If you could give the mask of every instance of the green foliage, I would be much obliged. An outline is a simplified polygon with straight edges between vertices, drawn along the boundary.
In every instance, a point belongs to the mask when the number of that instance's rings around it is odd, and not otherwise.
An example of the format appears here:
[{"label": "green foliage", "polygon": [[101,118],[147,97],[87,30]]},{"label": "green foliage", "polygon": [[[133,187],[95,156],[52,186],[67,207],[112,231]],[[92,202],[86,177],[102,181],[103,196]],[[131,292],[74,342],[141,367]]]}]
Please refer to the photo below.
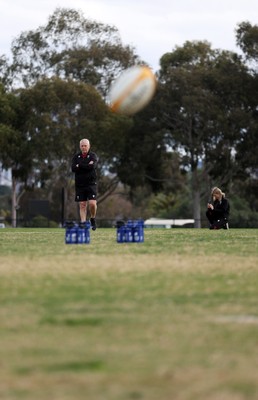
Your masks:
[{"label": "green foliage", "polygon": [[66,81],[57,78],[41,80],[34,86],[29,89],[25,89],[21,91],[20,96],[26,112],[28,116],[24,128],[28,133],[38,160],[42,160],[46,159],[60,161],[64,159],[76,149],[80,139],[86,135],[91,140],[98,126],[98,122],[105,117],[106,111],[106,107],[100,96],[93,87],[80,82]]},{"label": "green foliage", "polygon": [[106,93],[111,81],[118,72],[123,68],[133,63],[137,58],[132,48],[128,46],[123,46],[121,40],[118,30],[113,26],[85,19],[82,13],[74,9],[62,8],[57,8],[49,18],[46,24],[33,31],[24,32],[13,41],[12,48],[13,60],[12,71],[14,81],[20,81],[27,87],[42,79],[43,76],[47,77],[57,76],[61,78],[78,80],[97,87],[102,93]]},{"label": "green foliage", "polygon": [[42,228],[57,228],[58,226],[58,224],[57,223],[53,221],[49,221],[49,219],[41,215],[38,215],[33,218],[30,224],[31,227]]},{"label": "green foliage", "polygon": [[10,217],[11,211],[11,188],[8,186],[0,185],[0,217],[2,217],[4,219]]},{"label": "green foliage", "polygon": [[3,196],[11,196],[11,188],[8,186],[4,185],[0,185],[0,197]]},{"label": "green foliage", "polygon": [[12,177],[20,179],[22,181],[26,180],[32,167],[32,159],[31,155],[32,149],[31,144],[28,140],[27,133],[21,130],[24,117],[22,113],[22,104],[20,101],[19,97],[13,94],[8,94],[1,90],[0,98],[0,102],[2,106],[0,113],[0,159],[3,169],[12,169]]},{"label": "green foliage", "polygon": [[239,23],[236,30],[236,37],[238,46],[240,47],[245,54],[247,58],[247,59],[251,60],[253,59],[257,61],[258,61],[258,51],[257,47],[258,39],[258,25],[254,25],[252,26],[250,22],[246,21]]},{"label": "green foliage", "polygon": [[191,201],[187,195],[182,192],[177,193],[179,194],[171,193],[167,195],[164,193],[160,193],[155,196],[151,197],[148,202],[148,206],[149,216],[160,218],[192,218],[192,206]]},{"label": "green foliage", "polygon": [[209,171],[214,167],[214,160],[219,158],[221,169],[218,174],[222,177],[222,172],[225,168],[230,169],[229,160],[231,156],[228,149],[236,144],[240,137],[240,129],[247,123],[248,115],[243,110],[243,91],[244,83],[248,81],[248,75],[245,67],[234,53],[214,51],[206,42],[186,42],[182,48],[176,48],[174,52],[164,55],[161,60],[161,66],[160,79],[162,83],[159,94],[162,104],[160,115],[165,131],[169,130],[171,136],[167,135],[171,146],[185,149],[185,162],[188,157],[188,165],[192,172],[198,167],[198,163],[201,159]]},{"label": "green foliage", "polygon": [[14,125],[15,123],[16,114],[15,107],[17,103],[17,99],[16,98],[13,94],[7,93],[3,85],[1,83],[0,86],[0,123],[3,124],[8,125]]},{"label": "green foliage", "polygon": [[250,205],[247,200],[242,196],[237,195],[230,200],[231,208],[230,219],[232,219],[234,228],[235,227],[243,227],[241,226],[250,227],[248,226],[254,227],[258,227],[258,213],[254,211],[251,210]]}]

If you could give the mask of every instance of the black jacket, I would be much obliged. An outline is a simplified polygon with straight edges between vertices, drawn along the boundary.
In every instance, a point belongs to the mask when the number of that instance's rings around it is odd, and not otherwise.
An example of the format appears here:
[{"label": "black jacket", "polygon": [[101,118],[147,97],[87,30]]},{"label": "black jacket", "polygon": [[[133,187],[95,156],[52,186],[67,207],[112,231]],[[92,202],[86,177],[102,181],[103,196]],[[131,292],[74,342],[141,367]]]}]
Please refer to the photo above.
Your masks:
[{"label": "black jacket", "polygon": [[97,157],[95,153],[90,151],[84,159],[81,152],[75,154],[72,160],[72,167],[71,165],[72,170],[75,174],[75,185],[78,187],[84,187],[92,184],[96,184],[96,178],[97,180],[96,171]]},{"label": "black jacket", "polygon": [[208,211],[211,211],[212,217],[217,220],[224,219],[228,219],[230,211],[230,205],[228,200],[224,197],[222,197],[221,201],[217,200],[216,199],[213,203],[214,209]]}]

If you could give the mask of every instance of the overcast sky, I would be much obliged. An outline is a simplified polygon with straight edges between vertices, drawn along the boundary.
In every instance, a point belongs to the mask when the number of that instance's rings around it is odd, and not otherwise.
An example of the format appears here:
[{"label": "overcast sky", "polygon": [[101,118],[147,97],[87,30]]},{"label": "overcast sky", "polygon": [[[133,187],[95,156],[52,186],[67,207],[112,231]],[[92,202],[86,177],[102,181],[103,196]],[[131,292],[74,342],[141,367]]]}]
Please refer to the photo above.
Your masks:
[{"label": "overcast sky", "polygon": [[57,7],[67,7],[81,11],[86,19],[91,19],[104,23],[116,26],[119,31],[124,45],[132,45],[135,49],[137,54],[156,71],[159,65],[159,59],[164,53],[172,51],[177,46],[181,46],[185,41],[206,40],[210,42],[213,48],[236,51],[240,52],[235,43],[235,28],[239,22],[248,21],[252,24],[258,24],[258,0],[142,0],[0,0],[0,55],[4,54],[9,55],[11,41],[23,31],[32,30],[46,24],[48,18]]}]

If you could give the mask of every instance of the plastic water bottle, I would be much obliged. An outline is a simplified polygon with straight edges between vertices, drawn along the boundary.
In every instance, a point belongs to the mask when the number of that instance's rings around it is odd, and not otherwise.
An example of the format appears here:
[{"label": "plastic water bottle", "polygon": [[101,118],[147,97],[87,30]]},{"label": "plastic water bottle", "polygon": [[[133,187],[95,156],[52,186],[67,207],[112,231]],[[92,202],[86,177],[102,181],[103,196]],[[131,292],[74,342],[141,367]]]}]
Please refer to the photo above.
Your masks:
[{"label": "plastic water bottle", "polygon": [[144,221],[142,220],[138,220],[135,225],[134,232],[134,241],[137,242],[144,242]]},{"label": "plastic water bottle", "polygon": [[133,222],[130,220],[128,220],[126,227],[126,242],[133,242]]},{"label": "plastic water bottle", "polygon": [[89,244],[90,242],[90,223],[88,222],[84,222],[86,223],[80,223],[78,227],[77,228],[77,243],[80,244]]},{"label": "plastic water bottle", "polygon": [[140,231],[138,223],[138,221],[135,221],[133,227],[133,241],[137,243],[140,242]]},{"label": "plastic water bottle", "polygon": [[77,244],[77,225],[73,222],[69,222],[67,223],[66,224],[65,241],[66,244]]},{"label": "plastic water bottle", "polygon": [[117,227],[117,241],[118,243],[122,243],[126,242],[126,228],[124,225],[122,226]]}]

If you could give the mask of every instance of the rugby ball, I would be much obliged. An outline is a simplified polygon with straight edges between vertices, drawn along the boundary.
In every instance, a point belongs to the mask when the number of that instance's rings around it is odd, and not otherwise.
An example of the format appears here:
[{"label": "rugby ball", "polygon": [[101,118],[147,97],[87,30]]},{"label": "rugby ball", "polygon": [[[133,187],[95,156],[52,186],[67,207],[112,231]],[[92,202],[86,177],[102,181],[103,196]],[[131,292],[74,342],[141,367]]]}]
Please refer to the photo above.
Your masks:
[{"label": "rugby ball", "polygon": [[110,88],[109,97],[110,107],[112,111],[122,114],[128,115],[132,115],[143,109],[150,101],[155,93],[156,85],[156,80],[155,76],[149,67],[145,66],[136,65],[123,71],[119,77],[114,81]]}]

